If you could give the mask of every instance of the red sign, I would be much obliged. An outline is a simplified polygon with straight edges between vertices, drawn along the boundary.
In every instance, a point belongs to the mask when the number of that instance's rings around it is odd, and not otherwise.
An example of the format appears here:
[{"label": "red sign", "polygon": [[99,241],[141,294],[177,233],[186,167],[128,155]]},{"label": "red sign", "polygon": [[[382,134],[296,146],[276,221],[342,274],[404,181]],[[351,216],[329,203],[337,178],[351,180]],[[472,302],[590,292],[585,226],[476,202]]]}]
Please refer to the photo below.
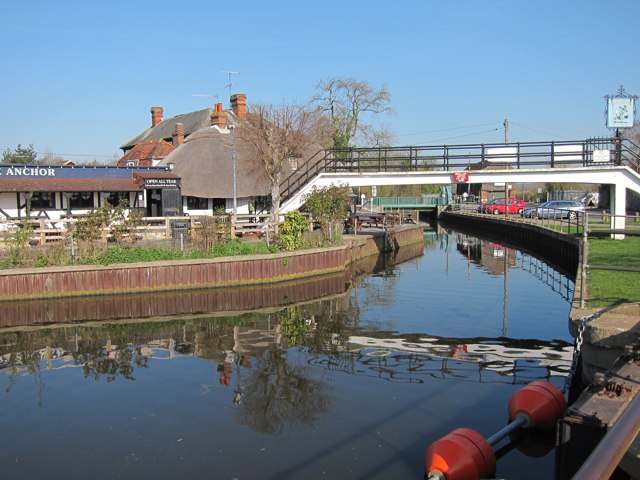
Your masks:
[{"label": "red sign", "polygon": [[469,172],[465,171],[466,172],[453,172],[453,182],[456,183],[467,183],[469,179]]}]

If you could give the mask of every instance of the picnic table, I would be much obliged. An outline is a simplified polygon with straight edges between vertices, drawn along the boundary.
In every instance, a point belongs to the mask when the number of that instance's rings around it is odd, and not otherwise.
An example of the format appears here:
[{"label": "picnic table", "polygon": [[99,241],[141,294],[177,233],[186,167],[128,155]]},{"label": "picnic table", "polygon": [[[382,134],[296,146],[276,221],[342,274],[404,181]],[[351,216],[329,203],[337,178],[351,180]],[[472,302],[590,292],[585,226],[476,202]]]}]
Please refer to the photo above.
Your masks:
[{"label": "picnic table", "polygon": [[345,222],[345,228],[350,231],[354,226],[363,227],[373,227],[378,228],[400,224],[400,218],[398,215],[379,212],[359,212],[355,213],[351,213],[347,218]]}]

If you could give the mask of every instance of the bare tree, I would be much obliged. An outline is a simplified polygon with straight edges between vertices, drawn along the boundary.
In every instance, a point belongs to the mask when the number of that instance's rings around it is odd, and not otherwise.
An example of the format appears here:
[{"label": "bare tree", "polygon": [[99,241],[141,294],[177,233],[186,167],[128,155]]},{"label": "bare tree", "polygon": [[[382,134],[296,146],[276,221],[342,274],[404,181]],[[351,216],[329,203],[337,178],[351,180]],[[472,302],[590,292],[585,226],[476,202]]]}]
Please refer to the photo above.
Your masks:
[{"label": "bare tree", "polygon": [[371,135],[372,126],[368,125],[363,122],[362,116],[368,114],[377,115],[383,113],[393,113],[390,103],[391,96],[388,90],[384,87],[378,90],[374,89],[365,81],[352,78],[336,78],[319,82],[317,86],[318,93],[312,98],[312,102],[321,108],[323,112],[329,116],[332,128],[333,147],[348,147],[358,134]]},{"label": "bare tree", "polygon": [[377,128],[366,126],[363,127],[362,136],[367,146],[374,147],[389,147],[393,145],[395,138],[393,131],[389,128],[384,126]]},{"label": "bare tree", "polygon": [[264,105],[257,104],[253,106],[247,117],[247,121],[243,126],[240,137],[248,146],[250,155],[264,167],[264,171],[269,179],[272,205],[271,213],[279,214],[281,200],[280,189],[285,163],[291,159],[303,159],[310,146],[317,142],[322,133],[320,120],[321,112],[301,106],[285,104],[280,106]]}]

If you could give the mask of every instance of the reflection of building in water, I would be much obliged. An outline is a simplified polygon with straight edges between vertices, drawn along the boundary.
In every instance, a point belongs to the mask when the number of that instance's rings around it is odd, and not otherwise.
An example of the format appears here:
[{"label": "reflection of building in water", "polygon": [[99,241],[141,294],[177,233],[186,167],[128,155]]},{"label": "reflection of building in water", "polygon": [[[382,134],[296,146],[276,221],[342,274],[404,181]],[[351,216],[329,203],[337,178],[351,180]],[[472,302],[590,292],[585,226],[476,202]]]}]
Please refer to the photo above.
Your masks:
[{"label": "reflection of building in water", "polygon": [[[571,366],[572,345],[556,341],[473,339],[444,339],[420,336],[376,338],[371,336],[349,335],[353,319],[336,310],[338,299],[310,304],[308,308],[296,307],[277,313],[230,321],[223,319],[204,319],[144,324],[143,333],[136,333],[136,325],[118,326],[111,332],[107,326],[90,328],[82,326],[54,329],[51,338],[43,338],[36,332],[16,332],[12,343],[5,334],[0,352],[0,371],[11,374],[45,368],[50,369],[81,367],[97,379],[102,374],[118,372],[126,378],[136,369],[146,368],[147,362],[169,360],[184,356],[195,356],[216,362],[222,385],[231,385],[234,376],[240,374],[240,361],[245,369],[251,368],[255,359],[263,358],[265,352],[276,350],[284,351],[291,346],[305,346],[310,353],[309,364],[353,374],[378,376],[390,381],[423,382],[426,376],[445,379],[455,377],[475,381],[490,381],[527,382],[533,379],[564,376]],[[120,331],[134,332],[123,336]],[[485,377],[491,373],[491,381]]]},{"label": "reflection of building in water", "polygon": [[530,254],[510,248],[498,243],[459,233],[451,234],[456,242],[456,248],[469,262],[480,266],[496,277],[507,275],[509,269],[517,268],[529,273],[537,278],[568,301],[571,301],[574,289],[574,281],[565,274],[542,260]]},{"label": "reflection of building in water", "polygon": [[[506,268],[510,268],[516,266],[516,250],[505,246],[501,244],[480,239],[460,233],[453,234],[456,244],[456,249],[466,258],[473,263],[483,267],[490,273],[495,276],[502,276]],[[505,259],[507,263],[505,268]]]},{"label": "reflection of building in water", "polygon": [[[432,337],[409,338],[379,338],[350,336],[346,357],[355,364],[371,364],[372,359],[384,360],[384,368],[377,371],[391,381],[422,382],[425,375],[430,376],[437,375],[441,378],[463,378],[473,381],[483,381],[483,373],[493,373],[492,380],[510,383],[527,383],[535,379],[567,376],[571,366],[573,351],[572,345],[564,342],[548,342],[525,340],[512,340],[501,342],[490,339],[440,339]],[[353,371],[363,371],[354,365]]]}]

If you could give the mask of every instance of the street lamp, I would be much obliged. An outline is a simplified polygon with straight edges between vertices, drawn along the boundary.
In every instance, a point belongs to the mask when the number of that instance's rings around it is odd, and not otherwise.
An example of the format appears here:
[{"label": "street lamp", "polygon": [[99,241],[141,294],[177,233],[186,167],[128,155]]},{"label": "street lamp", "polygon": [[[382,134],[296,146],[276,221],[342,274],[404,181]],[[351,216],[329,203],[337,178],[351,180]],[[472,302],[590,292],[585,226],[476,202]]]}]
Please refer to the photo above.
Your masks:
[{"label": "street lamp", "polygon": [[233,177],[233,209],[234,221],[237,214],[237,176],[236,153],[236,146],[235,125],[229,125],[228,129],[232,131],[233,143],[232,159]]}]

